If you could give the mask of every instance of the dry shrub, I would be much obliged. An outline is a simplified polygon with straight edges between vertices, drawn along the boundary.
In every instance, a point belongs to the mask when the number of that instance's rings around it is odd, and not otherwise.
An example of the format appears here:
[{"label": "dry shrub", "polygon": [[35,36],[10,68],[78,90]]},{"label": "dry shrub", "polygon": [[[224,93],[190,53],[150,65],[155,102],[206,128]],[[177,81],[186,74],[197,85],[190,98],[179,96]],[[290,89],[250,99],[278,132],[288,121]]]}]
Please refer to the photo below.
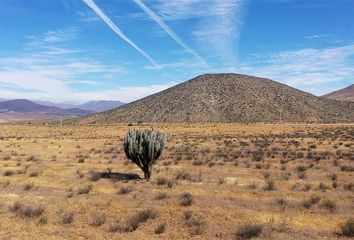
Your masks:
[{"label": "dry shrub", "polygon": [[100,226],[105,223],[106,219],[104,214],[102,213],[95,212],[91,214],[89,220],[89,225],[97,227]]},{"label": "dry shrub", "polygon": [[187,193],[189,192],[185,192],[181,194],[180,197],[180,204],[184,206],[189,206],[193,204],[194,203],[194,199],[192,195],[193,194]]},{"label": "dry shrub", "polygon": [[262,233],[264,227],[262,224],[252,223],[248,223],[243,225],[237,230],[236,235],[237,239],[249,239],[257,237]]},{"label": "dry shrub", "polygon": [[140,225],[146,222],[150,219],[154,219],[157,215],[157,211],[154,209],[144,209],[131,217],[127,222],[127,225],[126,230],[132,232],[139,228]]}]

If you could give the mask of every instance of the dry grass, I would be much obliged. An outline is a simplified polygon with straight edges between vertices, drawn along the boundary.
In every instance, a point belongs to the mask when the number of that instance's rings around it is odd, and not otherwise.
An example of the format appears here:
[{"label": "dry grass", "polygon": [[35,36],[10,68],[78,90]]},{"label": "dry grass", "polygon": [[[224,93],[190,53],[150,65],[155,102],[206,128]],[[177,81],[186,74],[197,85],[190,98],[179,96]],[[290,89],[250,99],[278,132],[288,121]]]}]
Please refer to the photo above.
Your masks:
[{"label": "dry grass", "polygon": [[[258,124],[165,124],[130,126],[124,124],[115,126],[87,126],[73,127],[10,125],[0,125],[0,233],[1,237],[15,239],[202,239],[232,239],[258,235],[258,239],[340,239],[353,234],[354,170],[354,125],[322,125],[286,124],[282,125]],[[136,174],[143,175],[138,167],[126,160],[122,146],[122,138],[128,129],[134,127],[143,128],[153,127],[168,134],[168,142],[161,158],[156,165],[150,182],[136,178]],[[251,223],[262,226],[261,230],[246,225]]]}]

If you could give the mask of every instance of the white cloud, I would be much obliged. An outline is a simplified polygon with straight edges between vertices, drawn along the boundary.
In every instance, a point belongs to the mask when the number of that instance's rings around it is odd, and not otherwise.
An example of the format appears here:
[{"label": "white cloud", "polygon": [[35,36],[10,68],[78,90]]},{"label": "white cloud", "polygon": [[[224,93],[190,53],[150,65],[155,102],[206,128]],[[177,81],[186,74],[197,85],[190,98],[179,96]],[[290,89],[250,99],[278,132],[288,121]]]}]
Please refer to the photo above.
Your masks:
[{"label": "white cloud", "polygon": [[45,100],[57,102],[67,101],[74,102],[83,102],[95,100],[118,100],[124,102],[130,102],[163,90],[176,84],[175,82],[171,82],[166,84],[160,85],[141,86],[127,87],[118,87],[111,90],[100,91],[82,92],[75,92],[70,90],[51,92],[53,91],[43,92],[20,92],[8,90],[4,90],[0,89],[0,98],[6,99],[10,99],[23,98],[35,100]]},{"label": "white cloud", "polygon": [[82,0],[105,22],[120,38],[121,38],[125,41],[135,49],[139,52],[147,59],[156,67],[158,67],[159,66],[153,58],[149,56],[146,52],[136,45],[130,38],[126,36],[116,24],[112,22],[112,20],[98,7],[93,0]]},{"label": "white cloud", "polygon": [[169,21],[185,20],[190,19],[197,18],[206,17],[214,15],[210,6],[214,0],[176,0],[172,1],[158,0],[157,3],[156,9],[158,13],[164,20]]},{"label": "white cloud", "polygon": [[[28,40],[31,42],[30,50],[24,51],[5,57],[0,57],[0,83],[4,86],[0,91],[0,98],[5,99],[24,98],[36,100],[48,100],[57,102],[64,101],[82,102],[86,101],[107,99],[108,100],[118,100],[128,102],[157,92],[171,86],[176,83],[171,83],[156,85],[124,87],[117,85],[117,81],[129,71],[124,67],[119,65],[115,62],[105,63],[87,57],[84,51],[61,46],[63,42],[58,39],[48,41],[45,37],[63,31],[50,31],[50,34],[44,34],[38,37],[33,37]],[[79,86],[86,85],[90,90],[78,92],[72,86]],[[111,88],[105,90],[105,84]],[[34,45],[34,38],[36,41]]]},{"label": "white cloud", "polygon": [[210,67],[209,66],[206,61],[183,41],[167,24],[154,12],[149,8],[140,0],[133,0],[141,9],[145,11],[147,15],[157,23],[173,40],[178,44],[183,47],[186,51],[190,53],[202,64],[206,67]]},{"label": "white cloud", "polygon": [[242,29],[243,24],[244,8],[245,0],[218,0],[209,6],[210,11],[214,11],[214,16],[202,20],[198,29],[193,33],[197,40],[208,52],[211,51],[215,53],[223,61],[227,61],[229,65],[236,65],[238,56],[238,44]]},{"label": "white cloud", "polygon": [[243,24],[243,19],[247,0],[181,0],[169,1],[159,0],[155,8],[158,14],[166,21],[193,20],[196,24],[192,32],[198,47],[206,53],[218,58],[227,65],[236,65],[238,56],[238,44]]},{"label": "white cloud", "polygon": [[320,49],[304,49],[293,51],[286,51],[262,57],[252,57],[248,64],[244,63],[241,72],[253,75],[270,78],[301,89],[306,90],[318,95],[322,95],[328,91],[328,85],[349,81],[353,81],[354,71],[354,45],[348,45],[339,47]]},{"label": "white cloud", "polygon": [[307,39],[313,39],[322,38],[326,38],[332,36],[331,34],[313,34],[315,35],[309,35],[304,37]]},{"label": "white cloud", "polygon": [[80,16],[80,20],[83,22],[91,22],[100,21],[100,19],[97,14],[96,14],[91,11],[79,11],[76,13]]},{"label": "white cloud", "polygon": [[23,70],[9,70],[1,71],[0,69],[0,82],[15,85],[23,88],[54,93],[59,92],[65,92],[68,90],[66,86],[63,82],[56,79],[44,76],[45,75],[35,73],[35,72]]},{"label": "white cloud", "polygon": [[49,43],[55,43],[66,42],[72,40],[76,37],[78,33],[78,29],[74,27],[71,27],[60,30],[53,31],[48,31],[42,35],[40,36],[30,36],[28,37],[30,41],[26,44],[29,46],[38,46],[45,45]]}]

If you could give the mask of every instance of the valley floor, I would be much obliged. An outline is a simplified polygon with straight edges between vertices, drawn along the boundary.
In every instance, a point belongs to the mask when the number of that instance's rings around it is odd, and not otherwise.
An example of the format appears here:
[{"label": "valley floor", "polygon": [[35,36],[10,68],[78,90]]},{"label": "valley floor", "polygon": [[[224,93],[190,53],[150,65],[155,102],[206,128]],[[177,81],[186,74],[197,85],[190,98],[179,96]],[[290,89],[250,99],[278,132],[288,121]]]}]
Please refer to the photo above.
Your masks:
[{"label": "valley floor", "polygon": [[[273,124],[147,124],[132,126],[124,124],[112,126],[84,126],[0,125],[0,239],[7,239],[245,239],[252,236],[262,239],[347,239],[341,226],[354,215],[354,124],[337,125]],[[130,128],[151,128],[168,133],[168,141],[161,158],[155,166],[151,181],[124,179],[129,174],[143,174],[140,170],[126,159],[122,146],[123,137]]]}]

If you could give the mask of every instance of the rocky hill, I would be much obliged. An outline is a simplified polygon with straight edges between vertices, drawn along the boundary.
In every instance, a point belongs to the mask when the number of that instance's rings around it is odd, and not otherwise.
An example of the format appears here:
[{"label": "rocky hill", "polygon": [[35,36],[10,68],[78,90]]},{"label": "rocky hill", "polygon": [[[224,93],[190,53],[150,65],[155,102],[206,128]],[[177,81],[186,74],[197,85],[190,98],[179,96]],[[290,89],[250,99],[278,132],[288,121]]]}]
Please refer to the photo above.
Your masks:
[{"label": "rocky hill", "polygon": [[277,122],[281,121],[292,122],[354,122],[354,104],[321,98],[268,79],[236,74],[205,74],[160,92],[112,110],[69,121],[74,124],[96,124],[126,122],[247,122]]},{"label": "rocky hill", "polygon": [[333,92],[325,95],[322,97],[335,100],[344,101],[354,102],[354,84],[351,85],[347,87]]}]

